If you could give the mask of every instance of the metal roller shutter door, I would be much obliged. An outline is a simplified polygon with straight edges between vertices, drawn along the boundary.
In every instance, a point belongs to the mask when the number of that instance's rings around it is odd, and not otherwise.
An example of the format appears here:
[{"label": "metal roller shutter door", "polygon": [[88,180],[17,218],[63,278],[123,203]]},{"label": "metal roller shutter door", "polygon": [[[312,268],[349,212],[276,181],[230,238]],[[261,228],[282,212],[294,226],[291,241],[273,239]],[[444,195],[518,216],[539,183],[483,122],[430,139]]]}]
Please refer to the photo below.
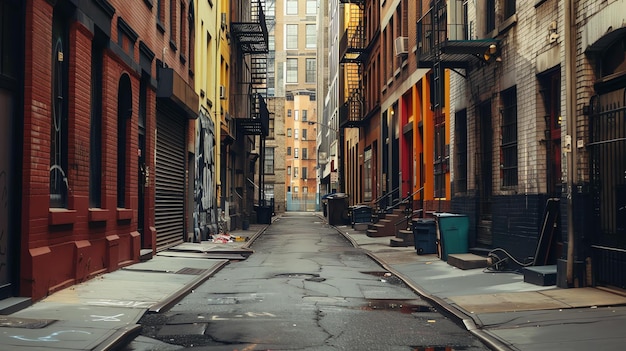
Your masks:
[{"label": "metal roller shutter door", "polygon": [[173,113],[164,113],[160,110],[157,115],[156,189],[155,212],[155,224],[157,233],[156,244],[158,252],[179,243],[183,242],[184,233],[185,155],[184,149],[185,143],[185,120]]}]

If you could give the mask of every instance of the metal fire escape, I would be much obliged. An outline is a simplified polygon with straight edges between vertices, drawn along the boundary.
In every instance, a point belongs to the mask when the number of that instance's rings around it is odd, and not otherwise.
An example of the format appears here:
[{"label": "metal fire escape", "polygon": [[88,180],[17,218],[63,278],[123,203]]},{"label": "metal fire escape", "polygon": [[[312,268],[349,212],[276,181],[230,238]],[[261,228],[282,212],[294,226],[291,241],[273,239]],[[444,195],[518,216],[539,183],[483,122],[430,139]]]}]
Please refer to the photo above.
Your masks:
[{"label": "metal fire escape", "polygon": [[[249,111],[247,116],[237,118],[237,128],[243,135],[258,135],[260,140],[259,147],[259,183],[257,216],[260,209],[265,213],[270,210],[266,208],[263,191],[265,182],[264,178],[265,140],[269,133],[269,124],[270,116],[265,99],[267,95],[267,56],[269,51],[268,38],[268,30],[261,0],[252,0],[248,19],[238,22],[231,22],[231,33],[234,37],[239,49],[248,59],[250,82],[239,82],[248,84]],[[271,220],[271,216],[263,215],[261,222]]]},{"label": "metal fire escape", "polygon": [[[472,38],[471,29],[465,21],[467,20],[465,4],[466,0],[436,0],[433,4],[422,16],[417,23],[418,68],[431,68],[442,72],[432,74],[441,74],[445,68],[471,69],[473,64],[483,64],[496,60],[499,55],[499,40],[491,38],[480,39]],[[452,18],[457,18],[459,22],[455,23],[448,22]]]},{"label": "metal fire escape", "polygon": [[249,21],[231,23],[231,32],[239,46],[239,48],[244,55],[249,55],[250,59],[250,80],[249,89],[250,109],[248,118],[238,118],[238,126],[244,135],[259,135],[263,138],[268,136],[269,132],[269,112],[265,100],[267,93],[267,65],[268,43],[268,32],[262,5],[260,1],[256,0],[251,2],[250,17]]},{"label": "metal fire escape", "polygon": [[341,76],[340,81],[339,98],[342,103],[339,112],[339,124],[340,128],[350,128],[360,126],[363,120],[364,110],[363,65],[367,57],[366,48],[364,13],[364,8],[365,0],[341,0],[345,7],[349,12],[349,16],[345,31],[341,38],[339,43]]}]

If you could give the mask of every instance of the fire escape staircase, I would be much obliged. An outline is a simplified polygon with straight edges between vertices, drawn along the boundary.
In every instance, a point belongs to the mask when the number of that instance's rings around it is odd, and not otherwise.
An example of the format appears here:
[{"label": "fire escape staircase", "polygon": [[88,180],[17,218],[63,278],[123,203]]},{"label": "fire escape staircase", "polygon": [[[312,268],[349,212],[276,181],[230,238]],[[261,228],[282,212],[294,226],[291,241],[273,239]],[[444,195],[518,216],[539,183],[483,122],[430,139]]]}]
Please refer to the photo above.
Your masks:
[{"label": "fire escape staircase", "polygon": [[339,51],[340,49],[340,62],[342,74],[340,80],[340,100],[342,103],[339,110],[339,124],[340,128],[349,128],[358,127],[363,123],[364,109],[363,65],[367,57],[367,50],[365,34],[364,7],[365,0],[341,0],[342,3],[349,5],[345,7],[349,12],[349,18],[346,29],[340,40]]},{"label": "fire escape staircase", "polygon": [[248,116],[244,118],[237,118],[237,125],[239,130],[245,135],[260,135],[263,139],[269,135],[269,113],[265,99],[267,96],[267,77],[268,31],[265,17],[262,5],[259,0],[253,0],[251,4],[250,15],[250,20],[243,22],[235,22],[231,23],[231,32],[243,53],[250,56],[250,79],[248,93],[250,110]]}]

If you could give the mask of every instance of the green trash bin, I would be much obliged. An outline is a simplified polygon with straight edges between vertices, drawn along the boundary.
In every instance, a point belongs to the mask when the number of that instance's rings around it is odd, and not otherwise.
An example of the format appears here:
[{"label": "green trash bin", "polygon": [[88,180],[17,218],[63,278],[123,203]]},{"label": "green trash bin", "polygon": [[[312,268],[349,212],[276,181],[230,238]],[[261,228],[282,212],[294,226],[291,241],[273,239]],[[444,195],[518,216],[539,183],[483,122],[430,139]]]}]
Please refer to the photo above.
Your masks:
[{"label": "green trash bin", "polygon": [[436,213],[435,215],[439,232],[441,251],[441,260],[447,261],[448,254],[468,253],[468,243],[469,219],[467,215],[448,213]]}]

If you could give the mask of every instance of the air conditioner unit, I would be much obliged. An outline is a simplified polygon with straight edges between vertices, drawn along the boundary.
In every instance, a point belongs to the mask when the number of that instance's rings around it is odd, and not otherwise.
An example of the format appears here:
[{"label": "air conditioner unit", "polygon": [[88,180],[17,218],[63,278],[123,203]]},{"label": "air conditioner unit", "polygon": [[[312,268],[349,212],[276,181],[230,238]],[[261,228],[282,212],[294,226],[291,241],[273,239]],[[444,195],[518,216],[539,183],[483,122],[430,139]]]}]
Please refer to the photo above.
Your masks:
[{"label": "air conditioner unit", "polygon": [[220,99],[226,99],[226,88],[222,85],[220,85],[219,88]]},{"label": "air conditioner unit", "polygon": [[398,56],[408,54],[408,37],[397,37],[394,42],[394,46],[395,56]]}]

